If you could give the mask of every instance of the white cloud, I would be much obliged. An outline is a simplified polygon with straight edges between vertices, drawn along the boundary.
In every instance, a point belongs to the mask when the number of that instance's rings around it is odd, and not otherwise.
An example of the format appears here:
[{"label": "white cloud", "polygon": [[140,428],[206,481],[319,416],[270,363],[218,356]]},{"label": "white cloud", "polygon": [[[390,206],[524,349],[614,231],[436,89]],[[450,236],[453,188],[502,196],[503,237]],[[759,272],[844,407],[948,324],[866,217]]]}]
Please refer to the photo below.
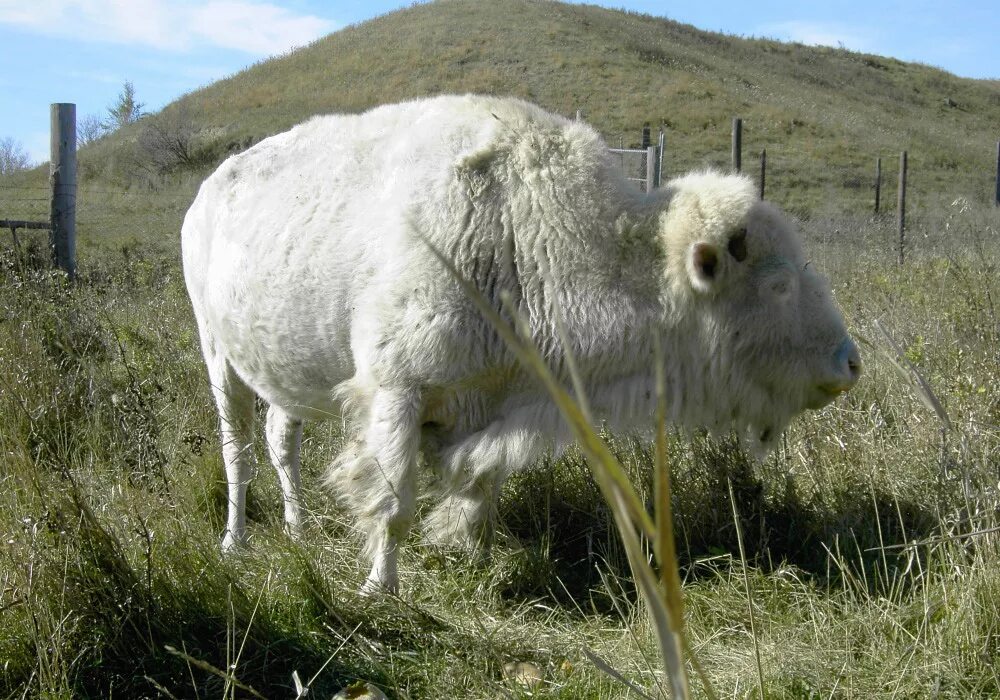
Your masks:
[{"label": "white cloud", "polygon": [[40,28],[60,19],[60,13],[65,3],[57,2],[43,2],[27,3],[16,0],[0,0],[0,22],[32,28]]},{"label": "white cloud", "polygon": [[194,14],[194,31],[214,45],[260,54],[273,54],[285,51],[294,46],[301,46],[333,30],[333,24],[327,20],[309,15],[296,15],[288,10],[271,4],[261,4],[236,0],[214,0],[197,9]]},{"label": "white cloud", "polygon": [[792,20],[764,25],[758,28],[759,35],[786,41],[796,42],[808,45],[817,45],[848,48],[857,51],[871,52],[875,43],[872,33],[869,29],[833,22],[817,22]]},{"label": "white cloud", "polygon": [[314,15],[300,14],[273,3],[248,0],[35,0],[0,0],[0,24],[13,25],[37,33],[70,37],[85,40],[137,45],[172,51],[186,51],[201,45],[238,50],[252,55],[263,56],[275,54],[306,44],[336,28],[335,22]]},{"label": "white cloud", "polygon": [[65,74],[67,77],[90,83],[101,83],[121,87],[122,79],[120,73],[110,71],[92,70],[70,69]]}]

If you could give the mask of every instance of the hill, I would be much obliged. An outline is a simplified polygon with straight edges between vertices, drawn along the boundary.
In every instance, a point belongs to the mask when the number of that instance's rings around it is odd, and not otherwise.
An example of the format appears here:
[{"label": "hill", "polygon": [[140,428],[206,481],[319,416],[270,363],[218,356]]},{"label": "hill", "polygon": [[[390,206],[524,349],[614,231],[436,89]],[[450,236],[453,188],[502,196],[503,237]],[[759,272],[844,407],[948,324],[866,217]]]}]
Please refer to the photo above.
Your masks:
[{"label": "hill", "polygon": [[869,181],[876,156],[891,158],[908,148],[916,193],[938,191],[984,197],[990,185],[1000,109],[1000,90],[994,82],[961,79],[934,68],[849,51],[719,35],[667,20],[600,8],[530,0],[444,0],[399,11],[336,33],[290,55],[267,61],[179,100],[167,110],[186,110],[209,137],[207,147],[216,150],[282,130],[314,113],[338,111],[357,112],[382,103],[442,92],[475,92],[517,95],[569,116],[579,109],[612,142],[637,140],[642,123],[666,124],[669,172],[678,172],[707,163],[727,163],[730,117],[744,118],[747,157],[767,146],[776,197],[815,203],[794,190],[858,189],[855,180]]},{"label": "hill", "polygon": [[[535,0],[442,0],[405,9],[338,31],[300,50],[261,63],[178,99],[163,110],[80,151],[82,183],[107,194],[104,184],[152,186],[160,195],[177,194],[179,212],[191,197],[195,183],[228,154],[318,113],[362,111],[378,104],[441,92],[473,92],[517,95],[569,116],[579,110],[614,145],[635,143],[645,122],[666,129],[665,176],[708,165],[728,165],[731,117],[744,119],[744,168],[756,175],[760,149],[768,151],[768,196],[801,216],[844,211],[865,212],[871,208],[875,158],[883,157],[885,202],[893,195],[898,152],[909,150],[910,206],[933,208],[958,196],[988,202],[993,184],[996,126],[1000,119],[1000,84],[996,81],[962,79],[934,68],[856,52],[711,33],[669,20],[615,10]],[[120,228],[91,209],[95,216],[82,216],[81,233],[86,236],[88,220],[103,230]],[[24,217],[10,197],[0,202],[5,216]],[[118,217],[122,230],[147,230],[143,221],[134,226]],[[99,212],[107,214],[115,203],[102,201]],[[157,238],[170,233],[157,227]]]}]

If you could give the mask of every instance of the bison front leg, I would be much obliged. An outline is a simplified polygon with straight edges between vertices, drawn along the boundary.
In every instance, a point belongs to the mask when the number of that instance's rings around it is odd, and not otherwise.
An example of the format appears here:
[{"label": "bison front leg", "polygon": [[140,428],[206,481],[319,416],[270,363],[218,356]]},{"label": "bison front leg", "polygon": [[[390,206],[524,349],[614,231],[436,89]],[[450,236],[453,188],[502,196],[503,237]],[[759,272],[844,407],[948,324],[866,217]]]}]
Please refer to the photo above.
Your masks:
[{"label": "bison front leg", "polygon": [[372,563],[372,568],[362,588],[363,593],[373,593],[381,590],[398,591],[398,549],[408,534],[414,515],[416,495],[416,460],[419,443],[419,395],[412,391],[379,389],[372,399],[365,424],[359,438],[334,462],[330,478],[332,484],[357,517],[359,525],[365,536],[365,553]]},{"label": "bison front leg", "polygon": [[495,519],[496,506],[502,484],[507,475],[503,469],[494,469],[473,479],[467,476],[454,479],[441,501],[428,515],[424,522],[427,540],[433,544],[447,548],[473,551],[480,546],[489,546],[493,530],[491,526]]},{"label": "bison front leg", "polygon": [[464,437],[442,452],[439,467],[444,483],[442,502],[430,512],[425,522],[426,538],[434,544],[462,549],[474,549],[480,544],[489,545],[494,530],[491,526],[502,486],[510,474],[525,467],[538,458],[545,444],[539,433],[538,407],[531,405],[514,411],[480,431]]}]

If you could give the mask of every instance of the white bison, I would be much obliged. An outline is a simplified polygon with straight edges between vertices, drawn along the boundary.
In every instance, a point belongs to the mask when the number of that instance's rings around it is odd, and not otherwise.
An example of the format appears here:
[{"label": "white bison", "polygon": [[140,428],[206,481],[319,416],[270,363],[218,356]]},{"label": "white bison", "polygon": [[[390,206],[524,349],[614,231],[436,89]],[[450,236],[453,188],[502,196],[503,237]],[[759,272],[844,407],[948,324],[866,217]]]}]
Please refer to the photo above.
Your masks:
[{"label": "white bison", "polygon": [[255,393],[269,403],[265,437],[283,488],[286,526],[295,535],[301,528],[299,450],[303,419],[344,415],[351,437],[328,477],[360,523],[373,566],[365,588],[397,588],[397,548],[409,532],[415,509],[418,455],[441,476],[441,502],[428,517],[428,533],[435,540],[459,545],[477,539],[504,478],[567,438],[556,410],[427,246],[442,251],[498,309],[502,290],[509,293],[550,365],[563,374],[563,347],[553,323],[558,308],[596,414],[616,426],[648,423],[655,405],[652,388],[654,338],[663,348],[670,416],[677,424],[739,431],[757,453],[766,453],[793,415],[825,404],[855,384],[861,368],[858,354],[825,283],[803,256],[790,224],[774,207],[756,200],[751,182],[744,177],[707,172],[683,177],[648,195],[640,192],[611,164],[605,143],[593,129],[518,100],[475,96],[447,96],[381,107],[359,116],[319,116],[228,159],[204,182],[183,223],[183,265],[219,414],[229,493],[224,549],[245,540],[245,498],[251,463]]}]

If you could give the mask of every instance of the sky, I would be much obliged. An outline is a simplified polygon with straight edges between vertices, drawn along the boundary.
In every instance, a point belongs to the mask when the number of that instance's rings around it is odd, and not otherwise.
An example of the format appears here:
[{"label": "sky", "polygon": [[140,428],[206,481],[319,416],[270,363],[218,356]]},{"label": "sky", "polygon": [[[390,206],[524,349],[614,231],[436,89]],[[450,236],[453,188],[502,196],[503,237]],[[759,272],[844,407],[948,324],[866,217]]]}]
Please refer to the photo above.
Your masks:
[{"label": "sky", "polygon": [[[78,123],[89,115],[105,118],[128,80],[146,111],[155,112],[178,97],[227,76],[268,57],[285,53],[341,28],[414,3],[389,0],[0,0],[0,139],[13,138],[37,163],[49,160],[49,104],[55,102],[76,102]],[[967,78],[1000,78],[1000,17],[995,0],[851,0],[823,2],[796,0],[760,0],[753,2],[618,0],[604,1],[590,0],[590,4],[627,9],[680,21],[702,29],[749,37],[760,37],[845,48],[933,65]]]}]

